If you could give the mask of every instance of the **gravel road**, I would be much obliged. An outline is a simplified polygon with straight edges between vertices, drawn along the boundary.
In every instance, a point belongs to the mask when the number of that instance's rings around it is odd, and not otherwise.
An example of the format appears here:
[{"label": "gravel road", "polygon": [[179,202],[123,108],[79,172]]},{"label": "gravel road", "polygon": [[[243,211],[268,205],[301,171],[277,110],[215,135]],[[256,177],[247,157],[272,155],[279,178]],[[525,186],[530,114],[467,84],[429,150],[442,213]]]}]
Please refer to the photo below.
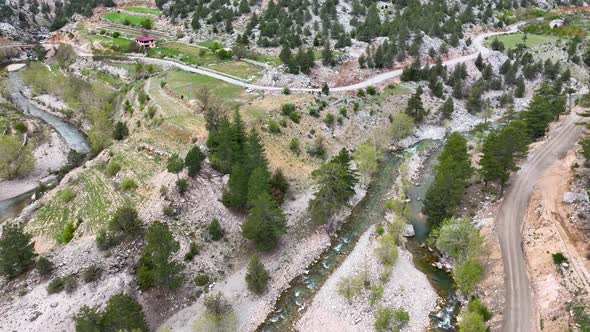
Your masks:
[{"label": "gravel road", "polygon": [[551,165],[565,154],[576,142],[583,132],[583,127],[575,123],[581,119],[574,111],[569,115],[564,115],[563,123],[549,134],[548,140],[531,153],[520,169],[512,178],[511,184],[506,193],[497,217],[497,226],[504,265],[506,292],[506,305],[504,312],[503,331],[518,332],[529,332],[534,325],[531,320],[533,308],[525,258],[522,249],[522,236],[523,220],[537,180],[545,171]]}]

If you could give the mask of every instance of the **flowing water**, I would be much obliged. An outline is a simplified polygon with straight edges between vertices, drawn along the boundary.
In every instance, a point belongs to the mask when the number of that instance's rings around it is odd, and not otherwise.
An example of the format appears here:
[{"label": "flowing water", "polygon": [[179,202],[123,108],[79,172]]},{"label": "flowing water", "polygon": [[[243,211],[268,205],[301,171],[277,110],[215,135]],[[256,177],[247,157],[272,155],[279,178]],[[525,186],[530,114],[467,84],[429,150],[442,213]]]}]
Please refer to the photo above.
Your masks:
[{"label": "flowing water", "polygon": [[[27,115],[41,119],[54,129],[64,140],[70,148],[78,152],[85,154],[89,153],[89,145],[84,134],[74,126],[61,118],[46,112],[33,104],[24,96],[22,92],[26,86],[16,72],[10,72],[8,75],[8,90],[11,97],[11,101],[15,107]],[[34,193],[35,189],[32,190],[6,200],[0,201],[0,223],[15,217],[32,201],[31,197]]]},{"label": "flowing water", "polygon": [[[311,302],[315,294],[331,274],[346,258],[351,252],[359,238],[371,225],[384,220],[386,195],[391,190],[398,175],[399,169],[403,154],[393,154],[387,153],[384,157],[377,172],[373,179],[365,197],[354,207],[350,215],[329,248],[320,256],[319,260],[311,264],[303,275],[297,277],[291,281],[289,288],[282,293],[275,305],[275,309],[258,329],[263,332],[278,331],[293,331],[295,324],[305,309]],[[416,266],[428,276],[441,297],[447,299],[440,311],[432,314],[432,326],[440,330],[453,331],[451,322],[456,312],[456,301],[453,301],[454,295],[452,278],[448,274],[435,269],[431,266],[432,256],[430,252],[419,245],[427,238],[430,228],[421,214],[422,198],[432,180],[433,165],[440,148],[440,143],[436,143],[435,151],[428,159],[424,168],[420,186],[411,186],[409,194],[412,198],[410,206],[412,215],[410,219],[416,230],[416,237],[410,239],[408,247],[414,256]],[[403,153],[413,153],[416,149],[429,142],[420,142]]]}]

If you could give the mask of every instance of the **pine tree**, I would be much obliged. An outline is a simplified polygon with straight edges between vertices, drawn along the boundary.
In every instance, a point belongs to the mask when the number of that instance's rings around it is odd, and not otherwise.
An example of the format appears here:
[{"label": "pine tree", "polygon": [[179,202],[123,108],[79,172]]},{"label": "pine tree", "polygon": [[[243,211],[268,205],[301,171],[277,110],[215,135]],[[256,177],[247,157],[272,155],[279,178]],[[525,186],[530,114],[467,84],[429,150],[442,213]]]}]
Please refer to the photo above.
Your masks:
[{"label": "pine tree", "polygon": [[477,81],[472,87],[469,97],[467,101],[467,110],[472,114],[478,113],[482,110],[483,104],[481,97],[482,93],[481,83],[480,85]]},{"label": "pine tree", "polygon": [[117,140],[121,140],[125,138],[129,135],[129,130],[127,126],[124,122],[119,121],[115,124],[115,128],[113,130],[113,139]]},{"label": "pine tree", "polygon": [[290,49],[289,46],[285,45],[284,44],[279,54],[279,58],[284,65],[290,66],[291,62],[292,54]]},{"label": "pine tree", "polygon": [[143,254],[140,260],[140,265],[137,274],[138,283],[141,289],[145,289],[153,287],[163,287],[171,289],[178,288],[182,282],[182,277],[181,273],[184,268],[183,264],[173,261],[173,255],[178,252],[180,247],[178,241],[175,240],[167,225],[163,224],[158,221],[154,221],[148,228],[145,238],[145,244]]},{"label": "pine tree", "polygon": [[223,202],[225,206],[232,208],[241,209],[245,209],[248,198],[248,193],[249,173],[245,166],[238,162],[233,165],[228,184],[228,190],[223,193]]},{"label": "pine tree", "polygon": [[266,251],[272,249],[276,246],[278,239],[281,235],[286,233],[286,219],[282,212],[275,204],[271,197],[267,193],[263,193],[252,202],[252,206],[248,213],[246,220],[242,225],[242,234],[247,239],[253,240],[259,250]]},{"label": "pine tree", "polygon": [[138,331],[145,332],[149,331],[141,305],[134,299],[128,295],[124,294],[119,294],[111,297],[109,300],[100,320],[100,331]]},{"label": "pine tree", "polygon": [[481,53],[479,53],[475,61],[475,66],[477,67],[479,71],[483,71],[482,70],[484,67],[483,59]]},{"label": "pine tree", "polygon": [[168,172],[176,174],[178,178],[180,172],[183,170],[185,164],[182,158],[176,154],[173,154],[168,158],[167,163],[167,168]]},{"label": "pine tree", "polygon": [[248,187],[248,194],[247,198],[248,204],[250,207],[258,197],[262,194],[268,194],[270,191],[269,176],[268,172],[265,168],[261,167],[256,167],[252,172],[249,178]]},{"label": "pine tree", "polygon": [[31,241],[32,237],[23,231],[23,229],[20,225],[12,223],[5,223],[2,230],[2,235],[0,238],[0,274],[3,275],[9,279],[15,278],[28,269],[34,262],[35,255],[34,252],[34,242]]},{"label": "pine tree", "polygon": [[253,255],[250,259],[248,266],[247,273],[245,277],[249,290],[257,294],[262,294],[266,290],[268,282],[270,278],[269,274],[265,267],[257,255]]},{"label": "pine tree", "polygon": [[441,112],[443,119],[450,119],[452,114],[454,111],[454,102],[452,97],[449,97],[445,102],[442,107],[441,110]]},{"label": "pine tree", "polygon": [[354,194],[354,187],[357,182],[356,172],[352,171],[350,163],[352,159],[346,150],[342,149],[339,154],[323,165],[317,170],[312,173],[312,176],[318,185],[318,189],[310,202],[308,207],[312,220],[317,223],[323,223],[327,222],[334,212],[341,208]]},{"label": "pine tree", "polygon": [[523,77],[521,76],[517,79],[516,84],[515,94],[514,92],[515,97],[520,98],[524,97],[525,91],[525,82]]},{"label": "pine tree", "polygon": [[434,225],[437,225],[445,219],[452,216],[455,210],[460,203],[469,179],[473,171],[470,164],[470,159],[467,150],[467,140],[460,134],[456,132],[450,135],[441,153],[438,158],[439,162],[435,170],[435,177],[433,183],[427,192],[425,197],[423,211],[428,217],[428,221]]},{"label": "pine tree", "polygon": [[285,199],[287,193],[289,189],[289,184],[281,169],[279,168],[274,173],[270,180],[271,194],[272,197],[278,206],[282,205]]},{"label": "pine tree", "polygon": [[198,145],[194,145],[189,151],[185,157],[184,163],[188,170],[188,174],[190,177],[194,177],[201,171],[202,163],[205,157]]},{"label": "pine tree", "polygon": [[427,113],[423,106],[422,99],[421,100],[422,88],[418,87],[414,95],[412,95],[408,101],[406,108],[406,114],[412,116],[417,123],[421,122],[424,118]]},{"label": "pine tree", "polygon": [[239,12],[242,14],[249,13],[250,11],[250,7],[247,0],[241,0],[239,6]]},{"label": "pine tree", "polygon": [[334,64],[334,60],[330,43],[330,41],[327,37],[322,52],[322,63],[326,66],[333,66]]}]

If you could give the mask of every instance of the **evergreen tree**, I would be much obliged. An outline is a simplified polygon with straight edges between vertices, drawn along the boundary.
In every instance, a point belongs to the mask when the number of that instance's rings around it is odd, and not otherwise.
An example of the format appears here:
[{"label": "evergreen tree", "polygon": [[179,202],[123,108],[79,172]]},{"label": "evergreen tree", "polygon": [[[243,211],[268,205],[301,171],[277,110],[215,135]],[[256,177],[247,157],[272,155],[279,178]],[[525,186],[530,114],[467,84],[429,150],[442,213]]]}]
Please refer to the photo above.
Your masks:
[{"label": "evergreen tree", "polygon": [[484,142],[482,150],[483,154],[480,163],[482,176],[486,184],[491,181],[498,181],[502,187],[509,178],[510,172],[518,170],[517,161],[526,157],[528,148],[529,139],[526,128],[526,123],[521,120],[514,120],[500,130],[491,132]]},{"label": "evergreen tree", "polygon": [[311,174],[318,184],[318,189],[313,198],[309,204],[309,209],[312,220],[318,223],[324,223],[339,209],[354,195],[354,187],[357,182],[356,173],[352,171],[350,164],[351,158],[346,150],[342,149],[339,154]]},{"label": "evergreen tree", "polygon": [[475,66],[479,69],[477,70],[482,71],[484,67],[483,59],[481,53],[479,53],[475,61]]},{"label": "evergreen tree", "polygon": [[285,199],[287,193],[289,189],[289,184],[281,169],[280,168],[275,171],[269,182],[270,184],[270,192],[272,197],[278,206],[282,205]]},{"label": "evergreen tree", "polygon": [[470,164],[470,159],[467,150],[467,140],[460,134],[455,132],[450,135],[441,153],[438,158],[438,164],[435,170],[435,177],[433,183],[427,192],[425,197],[423,211],[428,217],[428,221],[434,225],[438,224],[446,218],[451,217],[462,199],[467,183],[473,171]]},{"label": "evergreen tree", "polygon": [[115,124],[115,128],[113,130],[113,139],[117,140],[121,140],[126,138],[129,134],[129,130],[127,126],[124,122],[119,121]]},{"label": "evergreen tree", "polygon": [[257,255],[253,255],[250,259],[248,266],[247,273],[245,277],[249,290],[257,294],[262,294],[266,290],[268,282],[270,278],[269,274],[265,267]]},{"label": "evergreen tree", "polygon": [[0,274],[10,279],[17,277],[29,268],[34,262],[35,255],[34,251],[34,242],[31,241],[32,237],[24,231],[20,225],[12,223],[5,223],[2,229],[2,235],[0,238]]},{"label": "evergreen tree", "polygon": [[149,329],[141,305],[134,299],[128,295],[124,294],[118,294],[120,295],[115,295],[110,298],[100,320],[100,331],[110,332],[121,331],[138,331],[147,332]]},{"label": "evergreen tree", "polygon": [[153,287],[163,287],[171,289],[178,288],[182,282],[182,277],[181,272],[184,267],[181,263],[176,262],[172,259],[175,253],[177,253],[180,247],[178,241],[175,240],[167,225],[163,224],[158,221],[154,221],[148,228],[145,238],[145,244],[138,271],[137,272],[137,278],[140,288],[145,289]]},{"label": "evergreen tree", "polygon": [[326,39],[323,50],[322,51],[322,63],[326,66],[333,66],[334,64],[334,59],[329,39]]},{"label": "evergreen tree", "polygon": [[452,114],[454,111],[454,102],[452,97],[449,97],[445,102],[442,107],[441,110],[441,112],[443,119],[450,119]]},{"label": "evergreen tree", "polygon": [[515,94],[514,92],[515,97],[520,98],[524,97],[525,91],[525,82],[523,77],[521,76],[517,79],[516,84]]},{"label": "evergreen tree", "polygon": [[265,168],[261,167],[256,167],[252,172],[249,178],[248,187],[248,194],[247,198],[248,204],[251,207],[256,198],[258,198],[262,194],[268,194],[270,191],[269,176],[268,172]]},{"label": "evergreen tree", "polygon": [[181,172],[184,167],[185,164],[181,157],[176,154],[173,154],[168,158],[167,163],[167,168],[168,172],[176,174],[178,178],[180,172]]},{"label": "evergreen tree", "polygon": [[413,117],[416,123],[422,122],[427,113],[423,106],[421,95],[423,91],[421,87],[418,87],[414,95],[412,95],[408,101],[405,113]]},{"label": "evergreen tree", "polygon": [[482,88],[480,83],[476,82],[472,87],[469,97],[467,101],[467,110],[471,113],[473,114],[478,113],[482,110],[483,104],[481,97],[482,93]]},{"label": "evergreen tree", "polygon": [[223,197],[223,202],[225,206],[238,209],[245,209],[248,198],[248,192],[249,174],[247,168],[239,162],[233,165],[230,177],[228,184],[228,190],[224,192]]},{"label": "evergreen tree", "polygon": [[189,151],[185,157],[184,163],[188,170],[188,174],[190,177],[194,177],[201,171],[202,163],[205,157],[198,145],[194,145]]},{"label": "evergreen tree", "polygon": [[259,250],[268,250],[272,249],[276,246],[279,236],[286,233],[286,219],[282,212],[267,193],[262,193],[252,202],[252,206],[248,213],[246,220],[242,225],[242,234],[247,239],[253,240]]}]

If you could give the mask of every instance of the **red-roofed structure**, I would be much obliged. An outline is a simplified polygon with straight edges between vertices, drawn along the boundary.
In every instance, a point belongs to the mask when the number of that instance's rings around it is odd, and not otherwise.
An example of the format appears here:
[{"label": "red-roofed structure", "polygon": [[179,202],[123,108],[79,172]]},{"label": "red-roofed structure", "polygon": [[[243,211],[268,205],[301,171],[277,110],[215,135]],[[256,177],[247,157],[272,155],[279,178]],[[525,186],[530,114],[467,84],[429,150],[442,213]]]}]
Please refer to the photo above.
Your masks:
[{"label": "red-roofed structure", "polygon": [[156,47],[156,39],[152,37],[145,36],[141,36],[136,38],[135,39],[135,40],[139,45],[144,47],[145,48],[152,48]]}]

